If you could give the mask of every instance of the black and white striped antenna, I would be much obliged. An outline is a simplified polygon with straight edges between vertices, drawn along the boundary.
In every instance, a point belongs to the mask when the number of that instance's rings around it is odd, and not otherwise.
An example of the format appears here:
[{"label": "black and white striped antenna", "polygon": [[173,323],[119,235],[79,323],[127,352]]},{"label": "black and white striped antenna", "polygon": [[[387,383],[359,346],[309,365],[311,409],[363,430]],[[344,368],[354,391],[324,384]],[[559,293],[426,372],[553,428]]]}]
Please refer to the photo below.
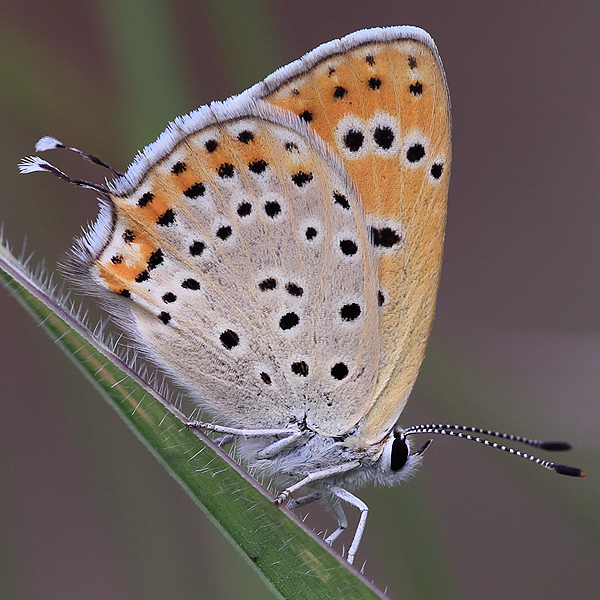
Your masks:
[{"label": "black and white striped antenna", "polygon": [[517,450],[501,443],[488,440],[478,436],[483,435],[520,443],[537,448],[549,451],[563,451],[571,449],[571,443],[559,441],[544,441],[467,426],[444,424],[423,424],[409,427],[405,429],[400,429],[395,432],[396,437],[405,438],[410,435],[421,434],[435,434],[452,436],[480,443],[490,447],[504,451],[532,462],[560,474],[575,477],[585,477],[585,473],[580,469],[540,459],[528,453]]},{"label": "black and white striped antenna", "polygon": [[[36,156],[31,156],[23,159],[18,166],[20,173],[45,172],[49,172],[60,179],[69,183],[75,186],[94,190],[104,195],[109,195],[110,191],[107,186],[71,177],[47,161]],[[114,175],[118,177],[123,176],[123,173],[113,168],[96,156],[91,154],[86,153],[74,147],[68,146],[51,136],[43,136],[36,144],[35,148],[37,152],[42,152],[55,149],[63,149],[71,151],[78,154],[86,160],[107,169]]]}]

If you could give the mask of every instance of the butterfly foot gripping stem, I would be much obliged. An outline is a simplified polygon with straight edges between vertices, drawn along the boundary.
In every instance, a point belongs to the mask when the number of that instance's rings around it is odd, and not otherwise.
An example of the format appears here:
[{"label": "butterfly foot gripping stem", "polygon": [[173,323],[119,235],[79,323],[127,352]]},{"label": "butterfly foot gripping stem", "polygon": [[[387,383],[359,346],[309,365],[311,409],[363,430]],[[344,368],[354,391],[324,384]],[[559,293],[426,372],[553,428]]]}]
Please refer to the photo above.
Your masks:
[{"label": "butterfly foot gripping stem", "polygon": [[277,496],[273,502],[273,504],[277,505],[281,505],[285,503],[291,496],[291,492],[289,488],[284,490]]}]

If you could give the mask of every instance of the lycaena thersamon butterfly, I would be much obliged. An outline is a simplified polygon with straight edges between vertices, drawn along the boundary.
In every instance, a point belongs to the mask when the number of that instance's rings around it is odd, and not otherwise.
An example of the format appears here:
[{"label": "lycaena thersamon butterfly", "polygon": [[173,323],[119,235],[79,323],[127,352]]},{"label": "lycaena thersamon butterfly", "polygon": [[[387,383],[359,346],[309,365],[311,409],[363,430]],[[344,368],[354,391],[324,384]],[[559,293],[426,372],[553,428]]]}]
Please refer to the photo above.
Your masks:
[{"label": "lycaena thersamon butterfly", "polygon": [[[276,500],[295,508],[321,498],[331,506],[339,527],[325,539],[330,545],[348,525],[342,502],[358,508],[362,516],[346,557],[352,564],[364,530],[368,508],[353,492],[367,483],[393,485],[407,478],[420,462],[429,442],[415,446],[415,434],[436,433],[467,438],[511,452],[565,475],[582,476],[582,471],[532,457],[478,436],[498,437],[550,450],[567,449],[566,442],[544,442],[463,426],[425,425],[402,428],[396,425],[417,377],[432,323],[441,265],[451,161],[450,100],[441,61],[431,36],[414,26],[360,31],[321,46],[236,97],[201,108],[172,122],[158,140],[140,153],[124,175],[119,173],[106,186],[73,179],[36,156],[22,161],[22,172],[47,171],[99,193],[100,213],[93,227],[77,242],[71,256],[71,274],[89,293],[102,296],[106,308],[145,356],[182,386],[211,418],[187,425],[224,434],[223,442],[236,440],[240,458],[258,472],[269,475],[283,488]],[[37,151],[66,146],[48,136],[38,142]]]}]

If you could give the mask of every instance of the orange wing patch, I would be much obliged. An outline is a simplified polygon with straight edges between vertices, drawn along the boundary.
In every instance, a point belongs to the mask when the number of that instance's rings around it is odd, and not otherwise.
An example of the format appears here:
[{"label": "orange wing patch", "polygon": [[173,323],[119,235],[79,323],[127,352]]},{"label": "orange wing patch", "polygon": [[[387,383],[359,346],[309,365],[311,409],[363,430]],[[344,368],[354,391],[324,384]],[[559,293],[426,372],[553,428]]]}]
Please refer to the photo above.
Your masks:
[{"label": "orange wing patch", "polygon": [[402,410],[418,373],[433,318],[442,257],[450,166],[450,137],[451,131],[448,93],[439,57],[426,44],[413,40],[397,40],[388,42],[367,43],[341,55],[325,58],[305,72],[287,81],[263,99],[300,115],[340,156],[360,192],[373,246],[378,255],[380,289],[378,296],[382,311],[382,336],[383,354],[373,406],[362,427],[361,441],[369,445],[390,429]]}]

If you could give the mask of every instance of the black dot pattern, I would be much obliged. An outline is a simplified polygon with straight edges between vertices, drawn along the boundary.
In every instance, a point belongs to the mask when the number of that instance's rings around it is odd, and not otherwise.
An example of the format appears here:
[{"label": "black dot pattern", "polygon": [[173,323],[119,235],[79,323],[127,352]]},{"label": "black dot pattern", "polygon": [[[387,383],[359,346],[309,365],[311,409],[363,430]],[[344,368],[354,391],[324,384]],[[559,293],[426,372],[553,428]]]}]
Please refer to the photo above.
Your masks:
[{"label": "black dot pattern", "polygon": [[275,218],[277,216],[281,213],[281,208],[280,204],[276,201],[270,201],[265,204],[265,214],[271,218]]},{"label": "black dot pattern", "polygon": [[248,165],[250,171],[256,174],[260,174],[264,172],[267,166],[267,164],[264,160],[260,159],[262,160],[257,160],[253,162]]},{"label": "black dot pattern", "polygon": [[199,289],[200,285],[198,281],[192,278],[187,278],[182,282],[181,287],[185,289],[194,290],[194,291]]},{"label": "black dot pattern", "polygon": [[155,195],[151,192],[145,192],[138,201],[138,203],[137,203],[139,207],[143,208],[153,200],[154,196]]},{"label": "black dot pattern", "polygon": [[370,229],[370,235],[372,244],[377,247],[381,247],[390,248],[398,244],[402,241],[402,237],[397,231],[389,227],[378,228],[372,227]]},{"label": "black dot pattern", "polygon": [[243,143],[247,144],[254,140],[254,134],[248,130],[244,130],[238,134],[238,140]]},{"label": "black dot pattern", "polygon": [[163,214],[159,216],[156,222],[158,226],[163,226],[167,227],[173,224],[175,220],[175,214],[173,210],[169,208]]},{"label": "black dot pattern", "polygon": [[237,214],[241,217],[245,217],[250,215],[252,211],[252,205],[248,202],[243,202],[238,205],[237,212]]},{"label": "black dot pattern", "polygon": [[294,283],[290,282],[286,284],[285,288],[287,292],[291,295],[296,297],[300,297],[303,296],[304,291],[302,287]]},{"label": "black dot pattern", "polygon": [[164,254],[162,249],[158,248],[150,254],[147,264],[148,269],[150,270],[154,269],[158,266],[163,263],[164,259]]},{"label": "black dot pattern", "polygon": [[239,344],[239,338],[238,334],[230,329],[229,329],[220,334],[219,338],[223,346],[228,350],[230,350],[235,347]]},{"label": "black dot pattern", "polygon": [[417,67],[417,61],[415,57],[413,56],[409,56],[408,59],[408,65],[410,69],[413,69]]},{"label": "black dot pattern", "polygon": [[340,241],[340,248],[343,253],[348,256],[352,256],[356,254],[358,250],[358,246],[354,241],[347,239]]},{"label": "black dot pattern", "polygon": [[[222,354],[218,374],[243,377],[242,366],[258,390],[261,405],[288,379],[300,399],[314,377],[323,377],[323,395],[316,401],[335,406],[362,376],[371,379],[377,376],[377,365],[357,365],[353,349],[339,350],[360,336],[369,352],[379,347],[365,335],[371,303],[382,306],[373,317],[382,318],[397,301],[397,290],[364,284],[376,276],[376,260],[382,260],[383,251],[406,245],[402,227],[390,216],[363,215],[359,197],[349,179],[321,152],[292,123],[267,121],[258,130],[253,115],[234,115],[184,136],[164,159],[125,199],[131,212],[116,222],[116,241],[104,258],[118,262],[129,257],[139,243],[143,258],[128,276],[112,287],[120,296],[145,305],[151,295],[149,319],[159,319],[156,328],[179,333],[184,308],[195,306],[209,322],[204,337],[181,344],[182,348],[203,344]],[[430,96],[429,78],[416,82],[416,72],[398,88],[378,61],[360,49],[359,66],[363,73],[358,89],[340,70],[332,74],[323,100],[348,107],[332,125],[333,149],[362,169],[374,164],[387,166],[378,177],[392,176],[390,156],[400,161],[392,175],[413,166],[412,180],[421,174],[442,194],[435,179],[445,176],[446,146],[412,128],[405,132],[388,99],[398,94],[398,101],[418,107],[418,95]],[[321,124],[324,114],[306,89],[290,119]],[[235,316],[235,308],[245,304],[263,315],[257,331],[252,334]],[[251,336],[265,335],[280,356],[282,374],[273,366],[278,360],[257,355],[261,342]],[[335,277],[344,278],[336,298],[325,303],[320,285],[332,285]],[[372,114],[355,95],[359,92],[382,110]],[[315,342],[320,343],[321,362],[314,364],[310,348]],[[332,410],[306,402],[316,413]],[[329,64],[317,66],[325,80]],[[287,158],[288,169],[281,169],[277,159]],[[243,413],[245,402],[234,408]],[[324,202],[318,211],[315,202]]]},{"label": "black dot pattern", "polygon": [[186,171],[187,167],[185,163],[181,161],[177,161],[173,166],[171,170],[173,174],[179,175],[180,174]]},{"label": "black dot pattern", "polygon": [[123,261],[123,256],[121,255],[113,255],[110,260],[114,264],[121,264]]},{"label": "black dot pattern", "polygon": [[306,362],[301,361],[291,363],[291,369],[293,373],[300,376],[307,377],[309,373],[309,368]]},{"label": "black dot pattern", "polygon": [[216,233],[217,237],[224,241],[228,239],[231,235],[232,234],[232,230],[231,226],[221,226],[217,231]]},{"label": "black dot pattern", "polygon": [[[196,147],[200,154],[213,151],[212,177],[196,172],[191,159],[180,165],[167,164],[167,175],[173,170],[168,179],[186,208],[177,210],[179,205],[155,210],[163,201],[162,189],[146,194],[142,203],[140,191],[132,199],[140,204],[155,202],[150,222],[162,227],[172,227],[163,234],[165,242],[151,254],[147,265],[141,264],[138,269],[137,282],[156,279],[153,290],[160,282],[162,289],[156,296],[157,302],[150,318],[159,319],[161,325],[179,327],[180,314],[177,307],[210,299],[211,290],[205,280],[210,281],[211,269],[223,268],[217,259],[229,248],[237,251],[237,236],[250,232],[255,235],[255,228],[278,231],[279,224],[290,218],[295,207],[283,202],[285,189],[280,197],[273,195],[261,198],[261,187],[273,173],[276,153],[305,152],[305,145],[289,134],[284,137],[275,137],[277,146],[266,146],[265,154],[259,153],[263,141],[256,131],[247,133],[241,126],[232,136],[225,130],[203,136]],[[304,330],[310,326],[302,307],[310,295],[311,289],[303,279],[293,275],[284,262],[280,267],[283,275],[277,270],[264,272],[252,282],[260,291],[259,296],[268,304],[277,303],[268,309],[268,324],[278,333],[283,344],[302,344]],[[338,262],[345,262],[361,249],[355,228],[333,237],[335,233],[320,229],[326,226],[309,210],[298,214],[296,223],[290,223],[289,243],[294,243],[294,233],[301,239],[321,241],[321,246],[310,246],[319,258],[334,251]],[[171,273],[172,264],[167,251],[167,240],[173,230],[185,236],[187,211],[193,208],[201,226],[185,242],[178,251],[184,250],[190,264],[183,274]],[[301,211],[309,200],[304,198],[304,193],[313,194],[319,172],[314,165],[298,161],[284,176],[286,187],[295,189],[297,197],[303,196]],[[332,183],[323,199],[330,203],[327,212],[337,221],[348,220],[353,223],[352,214],[356,200],[351,189],[346,189],[343,183],[337,183],[337,189]],[[247,351],[246,333],[232,321],[213,332],[213,340],[223,353],[236,357],[241,350]],[[364,319],[363,302],[351,296],[333,307],[340,332],[344,321],[343,336]],[[333,389],[342,380],[347,381],[354,372],[344,357],[338,356],[324,363],[325,375]],[[358,124],[342,130],[341,137],[345,134],[347,147],[365,150],[365,142],[375,144],[368,136],[385,136],[374,128],[366,129]],[[283,364],[288,376],[296,381],[296,385],[309,380],[297,379],[313,376],[308,360],[299,350],[300,356],[289,356]],[[262,388],[262,394],[270,393],[278,382],[277,375],[267,363],[254,369],[255,384]],[[142,233],[133,220],[122,224],[116,238],[121,244],[142,241]],[[335,86],[335,77],[329,93],[344,103],[353,98],[354,88]],[[142,283],[139,288],[116,290],[124,298],[141,299],[147,291]],[[223,216],[215,222],[213,203],[225,205],[221,214],[233,213],[235,220],[229,221]],[[247,153],[247,159],[239,163],[224,151],[235,147]],[[113,251],[115,263],[129,256],[130,248],[121,247],[119,251]],[[391,145],[398,144],[396,130],[390,129]],[[227,185],[233,176],[233,182],[241,188],[232,191]],[[213,194],[213,187],[224,190],[223,194]],[[202,235],[201,231],[210,231],[209,238]],[[335,402],[326,397],[331,406]],[[208,139],[208,135],[214,135],[215,139]],[[248,120],[248,130],[253,128]],[[198,211],[205,206],[207,211]],[[330,369],[331,380],[326,370]],[[221,135],[230,137],[227,141]]]},{"label": "black dot pattern", "polygon": [[391,128],[386,126],[378,126],[375,130],[373,134],[373,138],[377,146],[385,150],[389,150],[393,144],[395,137],[393,132]]},{"label": "black dot pattern", "polygon": [[205,191],[205,186],[200,182],[195,183],[187,189],[182,192],[187,198],[194,199],[204,195]]},{"label": "black dot pattern", "polygon": [[356,129],[351,129],[344,135],[343,140],[344,145],[349,151],[354,152],[359,151],[363,144],[364,140],[364,134]]},{"label": "black dot pattern", "polygon": [[430,172],[432,176],[434,179],[438,179],[442,176],[443,170],[443,164],[439,163],[434,163],[431,168]]},{"label": "black dot pattern", "polygon": [[425,149],[420,143],[416,143],[409,147],[406,153],[406,157],[409,162],[414,163],[419,162],[425,155]]},{"label": "black dot pattern", "polygon": [[342,99],[346,96],[347,92],[345,88],[341,86],[337,86],[334,91],[333,95],[335,99]]},{"label": "black dot pattern", "polygon": [[258,286],[260,291],[267,291],[276,289],[277,285],[277,280],[274,278],[267,278],[259,283]]},{"label": "black dot pattern", "polygon": [[409,86],[409,90],[412,95],[417,96],[421,96],[423,92],[423,85],[419,82],[418,81]]},{"label": "black dot pattern", "polygon": [[288,330],[298,325],[299,323],[299,318],[297,314],[293,312],[289,312],[282,316],[279,322],[279,326],[283,331]]},{"label": "black dot pattern", "polygon": [[347,210],[351,209],[350,208],[350,205],[345,195],[337,191],[335,191],[333,195],[334,199],[334,202],[343,208]]},{"label": "black dot pattern", "polygon": [[231,178],[234,176],[234,166],[230,163],[224,163],[219,166],[217,170],[217,173],[222,179]]},{"label": "black dot pattern", "polygon": [[343,363],[341,362],[334,365],[331,369],[331,373],[332,377],[338,380],[342,380],[347,377],[348,373],[348,367]]},{"label": "black dot pattern", "polygon": [[195,241],[190,245],[189,250],[191,255],[194,256],[200,256],[203,252],[205,248],[205,244],[203,242],[199,241]]},{"label": "black dot pattern", "polygon": [[342,320],[347,321],[354,321],[359,317],[361,313],[361,309],[358,303],[350,303],[346,304],[341,308],[340,313]]},{"label": "black dot pattern", "polygon": [[303,171],[299,171],[299,172],[295,174],[291,177],[294,184],[299,187],[302,187],[311,181],[312,181],[313,177],[312,173],[307,173]]}]

